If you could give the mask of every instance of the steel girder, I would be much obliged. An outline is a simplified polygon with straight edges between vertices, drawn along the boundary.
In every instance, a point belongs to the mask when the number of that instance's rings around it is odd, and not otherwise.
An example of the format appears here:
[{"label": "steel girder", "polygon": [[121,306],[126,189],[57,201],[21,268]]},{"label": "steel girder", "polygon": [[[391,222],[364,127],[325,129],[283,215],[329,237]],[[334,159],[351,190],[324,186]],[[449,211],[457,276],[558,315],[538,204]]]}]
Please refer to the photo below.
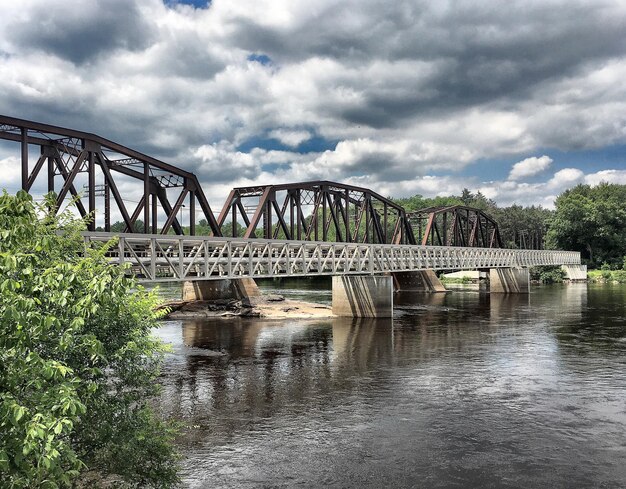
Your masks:
[{"label": "steel girder", "polygon": [[[96,135],[79,131],[0,115],[0,139],[18,142],[21,148],[21,188],[29,192],[42,172],[47,176],[47,191],[57,193],[57,209],[69,194],[75,199],[77,208],[82,216],[92,215],[88,229],[93,232],[103,219],[103,229],[110,232],[113,203],[126,226],[126,232],[135,232],[167,234],[171,229],[177,234],[185,234],[183,219],[179,215],[188,203],[188,234],[195,235],[196,205],[199,204],[200,216],[205,218],[214,236],[221,236],[219,227],[206,198],[195,175],[191,173]],[[130,182],[140,186],[140,192],[133,193],[141,196],[133,209],[129,208],[120,189],[120,180],[123,184]],[[32,166],[29,161],[29,152],[33,146],[38,148],[38,159]],[[180,192],[172,205],[167,190],[173,188]],[[101,197],[103,210],[100,214],[96,209],[96,197]],[[136,222],[142,216],[145,228],[136,230]],[[86,182],[83,189],[77,186],[80,179]]]},{"label": "steel girder", "polygon": [[407,214],[418,242],[423,245],[498,248],[502,248],[502,241],[497,222],[482,210],[466,206],[456,205],[454,206],[425,208]]},{"label": "steel girder", "polygon": [[237,188],[232,190],[217,220],[222,232],[229,216],[232,224],[229,234],[233,237],[298,240],[311,241],[328,241],[362,243],[415,244],[415,240],[404,209],[392,201],[368,189],[327,181],[311,181],[297,183]]}]

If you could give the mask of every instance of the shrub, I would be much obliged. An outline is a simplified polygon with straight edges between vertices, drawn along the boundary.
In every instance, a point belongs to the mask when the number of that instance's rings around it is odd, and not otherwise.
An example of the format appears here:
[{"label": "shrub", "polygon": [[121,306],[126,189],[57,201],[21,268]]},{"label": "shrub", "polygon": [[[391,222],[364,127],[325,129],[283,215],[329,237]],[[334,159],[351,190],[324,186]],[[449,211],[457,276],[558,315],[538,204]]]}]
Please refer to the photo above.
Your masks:
[{"label": "shrub", "polygon": [[539,266],[537,267],[533,267],[529,270],[531,279],[536,281],[540,281],[545,284],[558,283],[562,283],[566,276],[566,272],[557,266]]},{"label": "shrub", "polygon": [[612,273],[612,279],[618,282],[619,283],[626,283],[626,270],[617,270]]},{"label": "shrub", "polygon": [[177,482],[176,458],[171,441],[175,432],[151,412],[148,400],[157,393],[156,380],[164,346],[149,334],[157,320],[152,310],[155,299],[126,277],[122,268],[109,265],[102,250],[85,250],[80,233],[85,224],[66,212],[55,218],[50,210],[54,200],[38,207],[25,192],[10,197],[5,191],[0,197],[0,414],[0,486],[15,488],[38,487],[70,487],[88,472],[91,488],[105,479],[130,482],[134,487],[149,486],[168,487]]}]

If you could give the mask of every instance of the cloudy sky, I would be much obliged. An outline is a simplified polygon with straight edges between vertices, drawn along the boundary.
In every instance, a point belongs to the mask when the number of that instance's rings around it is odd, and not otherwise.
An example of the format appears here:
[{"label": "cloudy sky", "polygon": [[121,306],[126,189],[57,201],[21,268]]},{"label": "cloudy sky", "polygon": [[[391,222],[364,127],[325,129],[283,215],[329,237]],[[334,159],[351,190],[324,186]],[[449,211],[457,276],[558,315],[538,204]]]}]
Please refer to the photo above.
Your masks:
[{"label": "cloudy sky", "polygon": [[[464,187],[481,191],[504,206],[511,203],[552,205],[555,195],[580,182],[595,184],[601,181],[626,183],[626,3],[622,1],[534,1],[306,0],[225,0],[201,1],[123,0],[0,0],[0,113],[96,133],[197,173],[216,212],[232,186],[325,179],[361,185],[392,196],[459,194]],[[17,146],[0,144],[0,186],[15,188],[18,184]]]}]

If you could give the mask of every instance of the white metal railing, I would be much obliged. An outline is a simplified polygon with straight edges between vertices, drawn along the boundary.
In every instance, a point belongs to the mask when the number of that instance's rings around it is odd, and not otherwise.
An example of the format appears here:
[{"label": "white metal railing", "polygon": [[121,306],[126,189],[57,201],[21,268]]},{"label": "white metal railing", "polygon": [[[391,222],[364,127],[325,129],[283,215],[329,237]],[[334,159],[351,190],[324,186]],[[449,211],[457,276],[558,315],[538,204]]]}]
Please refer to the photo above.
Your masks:
[{"label": "white metal railing", "polygon": [[519,250],[511,249],[344,243],[184,236],[99,233],[87,232],[83,234],[87,245],[105,243],[115,237],[119,238],[117,244],[106,253],[112,261],[121,264],[130,263],[130,270],[141,280],[156,282],[162,281],[207,280],[226,278],[368,274],[432,269],[439,270],[468,270],[492,268],[526,267],[544,265],[569,265],[580,264],[580,253],[568,251],[534,250]]}]

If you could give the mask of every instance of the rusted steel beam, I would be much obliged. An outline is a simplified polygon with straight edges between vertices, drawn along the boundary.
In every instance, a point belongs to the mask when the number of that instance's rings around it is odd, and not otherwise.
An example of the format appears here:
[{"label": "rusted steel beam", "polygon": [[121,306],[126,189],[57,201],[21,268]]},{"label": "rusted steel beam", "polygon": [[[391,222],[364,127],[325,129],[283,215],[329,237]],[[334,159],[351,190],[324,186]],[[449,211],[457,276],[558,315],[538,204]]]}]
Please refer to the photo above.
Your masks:
[{"label": "rusted steel beam", "polygon": [[[0,139],[18,142],[21,147],[21,158],[22,188],[29,191],[33,186],[45,163],[45,158],[40,158],[29,174],[28,151],[30,145],[39,146],[41,155],[48,155],[47,186],[49,191],[55,191],[54,177],[57,170],[65,179],[59,193],[58,204],[64,200],[68,193],[72,194],[82,215],[87,214],[75,186],[76,173],[83,171],[80,164],[68,168],[63,160],[76,161],[80,158],[87,161],[88,180],[87,184],[89,209],[93,214],[96,209],[96,166],[101,166],[104,183],[104,204],[105,228],[110,229],[111,210],[109,192],[113,191],[113,196],[126,226],[130,224],[130,217],[126,210],[116,184],[114,174],[119,173],[136,179],[143,187],[145,228],[140,232],[147,232],[152,217],[153,232],[157,226],[157,213],[156,202],[160,201],[167,214],[172,207],[167,200],[167,195],[159,190],[163,186],[184,186],[190,194],[190,227],[195,233],[195,215],[191,210],[197,202],[209,225],[212,235],[221,236],[220,228],[196,177],[193,173],[164,162],[112,141],[91,133],[0,115]],[[183,229],[175,219],[171,224],[177,233],[182,233]],[[108,160],[107,154],[121,155],[123,159]],[[81,155],[86,149],[89,154],[99,153],[98,157]],[[89,229],[95,228],[95,223],[91,223]],[[148,205],[151,195],[153,206]],[[115,164],[121,161],[125,164]]]}]

